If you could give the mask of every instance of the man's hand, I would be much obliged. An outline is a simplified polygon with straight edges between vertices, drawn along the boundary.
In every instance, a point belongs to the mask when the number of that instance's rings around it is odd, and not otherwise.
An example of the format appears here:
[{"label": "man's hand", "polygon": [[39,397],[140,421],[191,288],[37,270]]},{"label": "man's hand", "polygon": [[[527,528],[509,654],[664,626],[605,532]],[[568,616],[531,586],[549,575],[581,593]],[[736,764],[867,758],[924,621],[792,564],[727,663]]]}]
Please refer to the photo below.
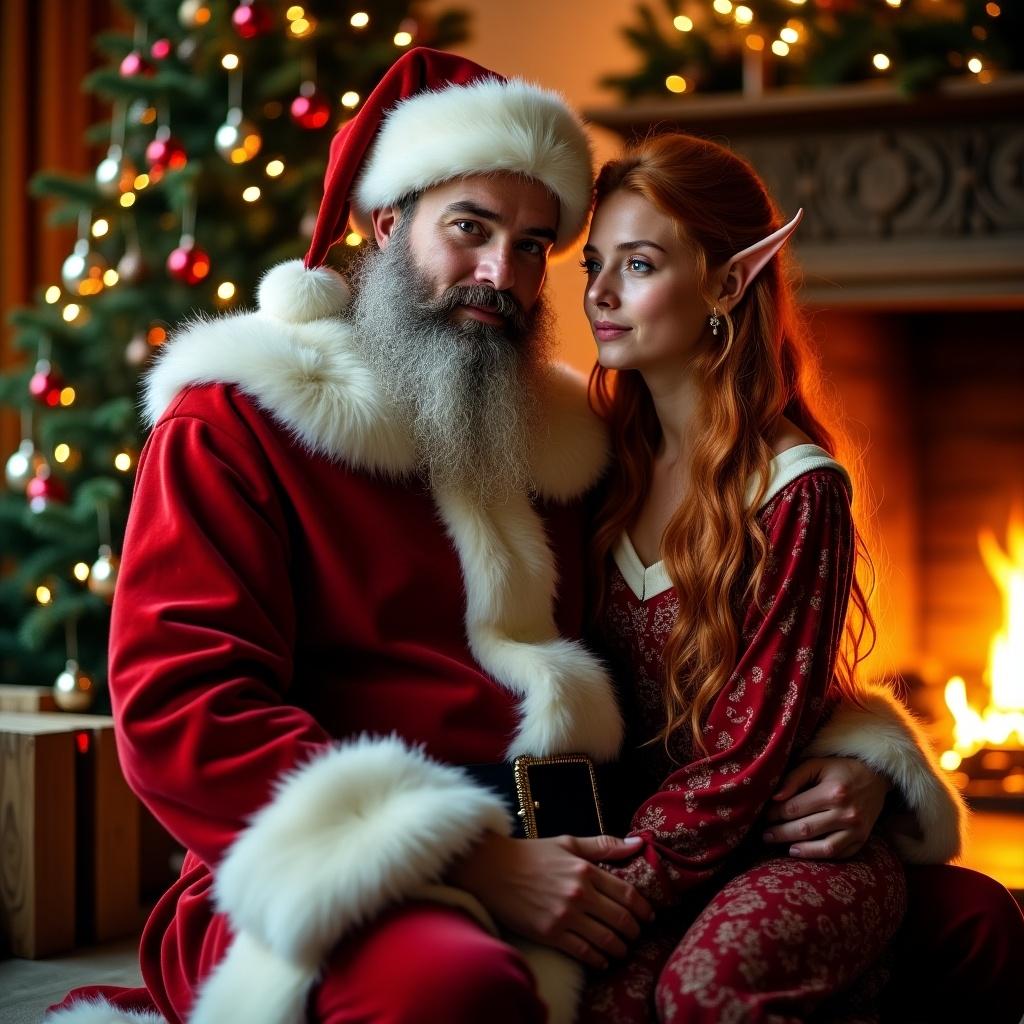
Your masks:
[{"label": "man's hand", "polygon": [[866,842],[882,810],[891,783],[859,760],[851,758],[816,758],[803,761],[785,777],[766,815],[770,827],[762,836],[769,843],[791,843],[789,853],[793,856],[811,859],[835,859],[854,856]]},{"label": "man's hand", "polygon": [[627,941],[637,938],[641,924],[653,919],[653,909],[634,887],[602,869],[596,862],[623,859],[639,852],[641,843],[607,836],[580,838],[567,836],[533,840],[510,839],[490,833],[448,874],[452,882],[475,895],[501,925],[524,937],[555,948],[594,968],[608,967],[608,956],[622,957],[627,951]]}]

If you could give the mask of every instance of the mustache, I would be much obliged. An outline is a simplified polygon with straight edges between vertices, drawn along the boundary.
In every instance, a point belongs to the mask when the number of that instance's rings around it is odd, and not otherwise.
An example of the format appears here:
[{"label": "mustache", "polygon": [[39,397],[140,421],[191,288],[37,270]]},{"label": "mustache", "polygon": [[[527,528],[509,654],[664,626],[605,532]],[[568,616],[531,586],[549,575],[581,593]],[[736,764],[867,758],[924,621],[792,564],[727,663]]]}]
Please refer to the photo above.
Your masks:
[{"label": "mustache", "polygon": [[511,331],[517,335],[525,332],[529,324],[528,315],[514,297],[508,293],[483,285],[472,285],[468,286],[453,286],[445,290],[440,297],[425,304],[427,311],[442,314],[450,313],[460,306],[476,306],[503,317]]}]

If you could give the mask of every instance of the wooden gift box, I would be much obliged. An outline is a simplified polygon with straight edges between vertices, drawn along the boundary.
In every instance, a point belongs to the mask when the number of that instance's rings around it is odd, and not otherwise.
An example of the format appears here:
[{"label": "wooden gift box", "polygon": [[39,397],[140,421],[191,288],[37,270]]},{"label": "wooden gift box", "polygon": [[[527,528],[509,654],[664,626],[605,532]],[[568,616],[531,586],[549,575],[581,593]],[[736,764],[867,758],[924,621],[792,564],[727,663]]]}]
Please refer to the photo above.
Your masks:
[{"label": "wooden gift box", "polygon": [[31,959],[68,951],[78,943],[103,941],[138,931],[142,918],[139,895],[139,840],[140,806],[121,775],[114,739],[113,720],[109,717],[40,712],[0,712],[0,943],[8,953]]}]

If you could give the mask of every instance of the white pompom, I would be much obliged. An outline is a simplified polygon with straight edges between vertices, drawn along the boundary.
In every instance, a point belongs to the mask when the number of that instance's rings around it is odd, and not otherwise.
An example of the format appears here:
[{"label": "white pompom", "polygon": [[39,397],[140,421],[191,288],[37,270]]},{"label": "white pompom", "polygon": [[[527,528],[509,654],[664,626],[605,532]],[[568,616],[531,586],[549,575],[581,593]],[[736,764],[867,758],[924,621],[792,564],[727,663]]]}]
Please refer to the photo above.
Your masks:
[{"label": "white pompom", "polygon": [[258,303],[260,311],[292,323],[305,323],[339,314],[348,306],[352,294],[345,279],[335,271],[325,266],[307,270],[301,260],[288,260],[270,269],[261,280],[257,292]]}]

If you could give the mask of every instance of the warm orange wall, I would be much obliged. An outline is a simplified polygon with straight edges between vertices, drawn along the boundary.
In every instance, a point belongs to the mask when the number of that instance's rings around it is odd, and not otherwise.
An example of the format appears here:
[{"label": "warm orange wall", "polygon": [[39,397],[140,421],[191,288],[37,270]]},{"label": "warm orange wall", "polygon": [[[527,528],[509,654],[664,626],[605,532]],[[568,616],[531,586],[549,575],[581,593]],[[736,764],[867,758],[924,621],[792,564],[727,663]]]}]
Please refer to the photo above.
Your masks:
[{"label": "warm orange wall", "polygon": [[[472,40],[459,50],[464,55],[503,74],[523,76],[562,93],[577,108],[616,104],[616,95],[597,88],[597,80],[605,74],[631,69],[637,62],[618,30],[631,19],[632,5],[616,0],[521,0],[517,3],[500,3],[493,0],[460,0],[458,6],[469,11],[472,17]],[[559,321],[559,349],[564,360],[587,372],[593,363],[593,342],[581,311],[583,277],[577,265],[578,254],[574,252],[552,267],[549,278],[549,294]],[[608,132],[593,132],[597,161],[604,161],[616,153],[618,139]]]}]

